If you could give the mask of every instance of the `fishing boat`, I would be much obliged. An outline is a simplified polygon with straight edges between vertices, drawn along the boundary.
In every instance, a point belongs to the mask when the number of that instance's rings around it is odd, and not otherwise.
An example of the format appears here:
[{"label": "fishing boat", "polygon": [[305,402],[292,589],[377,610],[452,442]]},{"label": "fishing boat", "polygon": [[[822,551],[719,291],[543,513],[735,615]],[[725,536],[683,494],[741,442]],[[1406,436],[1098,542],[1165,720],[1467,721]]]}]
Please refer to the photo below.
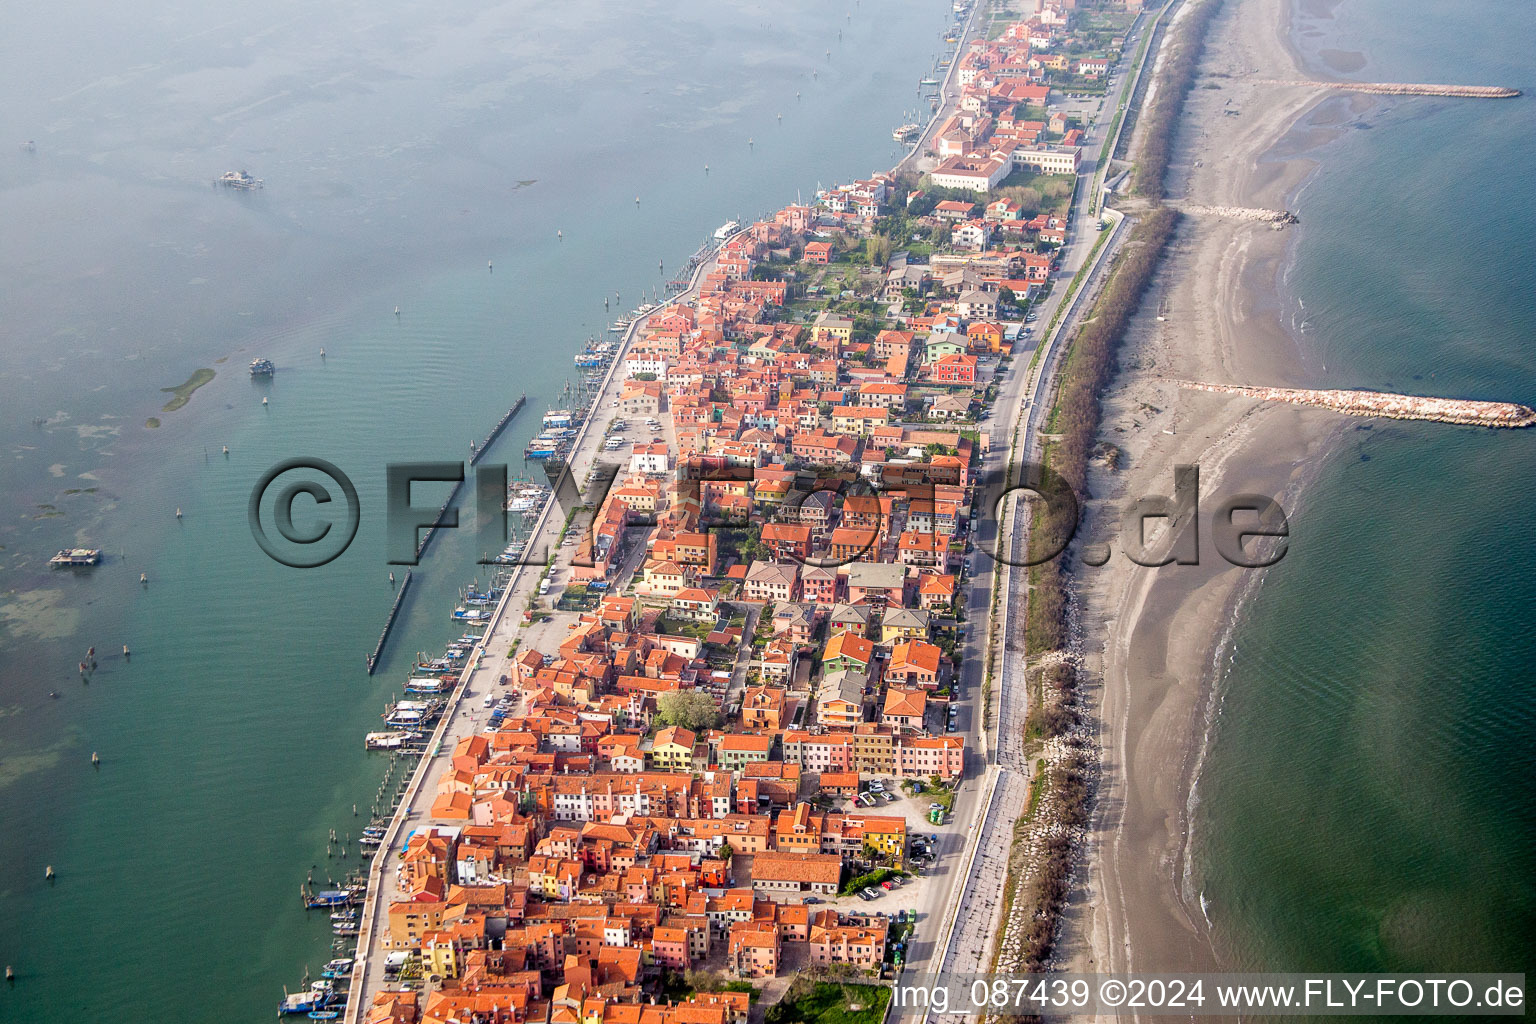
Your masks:
[{"label": "fishing boat", "polygon": [[227,171],[216,180],[216,184],[243,190],[251,190],[263,188],[264,184],[262,179],[255,178],[243,170],[233,170]]},{"label": "fishing boat", "polygon": [[342,910],[333,912],[330,916],[333,921],[355,920],[358,916],[359,911],[355,908],[349,908]]},{"label": "fishing boat", "polygon": [[405,692],[416,694],[439,694],[444,693],[451,689],[453,684],[445,679],[437,677],[413,677],[408,679],[404,687]]},{"label": "fishing boat", "polygon": [[914,123],[908,123],[900,126],[893,130],[892,135],[894,140],[904,142],[909,140],[920,131],[921,126]]},{"label": "fishing boat", "polygon": [[408,743],[419,738],[421,734],[407,730],[397,730],[386,732],[370,732],[365,737],[365,749],[372,750],[384,750],[397,749],[404,746]]},{"label": "fishing boat", "polygon": [[336,958],[326,964],[322,972],[322,978],[333,979],[348,977],[352,973],[353,962],[352,958]]},{"label": "fishing boat", "polygon": [[483,609],[474,609],[460,606],[451,613],[452,620],[460,622],[475,623],[489,622],[494,613]]},{"label": "fishing boat", "polygon": [[541,438],[537,438],[525,448],[525,458],[536,460],[546,460],[552,458],[561,453],[562,444],[560,442]]},{"label": "fishing boat", "polygon": [[600,367],[606,365],[608,358],[605,354],[590,352],[577,353],[574,359],[575,366],[580,368],[595,367]]},{"label": "fishing boat", "polygon": [[386,723],[392,726],[409,729],[426,724],[437,717],[441,712],[443,704],[442,700],[422,700],[402,699],[391,706],[383,716]]},{"label": "fishing boat", "polygon": [[940,84],[940,81],[930,76],[920,80],[920,85],[925,86],[936,86]]},{"label": "fishing boat", "polygon": [[567,409],[555,409],[545,413],[542,420],[544,429],[570,427],[573,420],[573,413]]},{"label": "fishing boat", "polygon": [[353,888],[320,891],[307,896],[305,901],[307,906],[313,908],[319,908],[350,905],[362,902],[362,895]]},{"label": "fishing boat", "polygon": [[279,1005],[279,1016],[306,1014],[322,1010],[331,1003],[331,992],[327,989],[311,989],[305,991],[286,995]]},{"label": "fishing boat", "polygon": [[271,377],[275,372],[275,366],[271,360],[264,358],[256,358],[250,365],[250,374],[254,377]]},{"label": "fishing boat", "polygon": [[313,1010],[308,1013],[308,1018],[314,1020],[334,1020],[339,1019],[340,1015],[339,1010],[323,1009],[321,1010]]},{"label": "fishing boat", "polygon": [[102,555],[100,549],[73,548],[61,550],[48,561],[50,565],[56,567],[75,567],[94,566],[100,563]]},{"label": "fishing boat", "polygon": [[340,936],[354,936],[360,933],[359,926],[355,923],[338,923],[333,926],[333,934]]},{"label": "fishing boat", "polygon": [[505,565],[516,565],[521,563],[524,545],[520,543],[514,543],[506,548],[503,552],[492,559],[494,563]]}]

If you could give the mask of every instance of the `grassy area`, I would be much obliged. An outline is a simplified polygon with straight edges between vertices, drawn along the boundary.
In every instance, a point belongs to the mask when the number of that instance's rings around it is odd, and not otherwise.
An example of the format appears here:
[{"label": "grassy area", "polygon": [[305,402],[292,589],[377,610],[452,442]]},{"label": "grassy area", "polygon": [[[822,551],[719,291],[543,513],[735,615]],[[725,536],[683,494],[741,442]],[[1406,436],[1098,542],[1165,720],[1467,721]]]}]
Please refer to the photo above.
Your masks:
[{"label": "grassy area", "polygon": [[840,895],[846,896],[853,895],[864,888],[878,886],[892,877],[900,877],[905,876],[903,872],[888,868],[879,868],[871,872],[855,877],[844,884],[840,891]]},{"label": "grassy area", "polygon": [[891,989],[881,986],[842,984],[821,980],[813,980],[807,975],[801,975],[790,987],[782,1000],[768,1009],[765,1015],[766,1024],[882,1024]]},{"label": "grassy area", "polygon": [[163,406],[162,412],[175,412],[186,405],[195,391],[212,381],[216,376],[215,371],[209,368],[200,368],[193,372],[186,382],[178,386],[162,388],[162,392],[172,394],[173,398]]},{"label": "grassy area", "polygon": [[1103,247],[1114,232],[1107,228],[1099,233],[1087,259],[1070,281],[1063,300],[1057,307],[1044,332],[1039,335],[1040,341],[1036,344],[1030,367],[1031,372],[1039,360],[1044,349],[1043,340],[1052,336],[1059,322],[1071,304],[1072,299],[1092,269],[1099,250]]}]

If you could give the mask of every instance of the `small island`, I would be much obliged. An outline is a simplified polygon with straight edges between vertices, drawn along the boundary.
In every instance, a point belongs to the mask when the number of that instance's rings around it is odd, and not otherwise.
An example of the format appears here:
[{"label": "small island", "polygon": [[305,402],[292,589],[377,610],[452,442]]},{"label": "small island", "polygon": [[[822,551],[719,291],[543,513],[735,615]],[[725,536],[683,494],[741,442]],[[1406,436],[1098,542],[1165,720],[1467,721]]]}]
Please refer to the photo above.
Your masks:
[{"label": "small island", "polygon": [[[180,386],[161,388],[162,392],[172,394],[173,398],[163,406],[162,411],[167,413],[177,411],[186,405],[195,391],[212,381],[216,375],[214,370],[207,368],[199,368]],[[158,420],[152,423],[147,422],[146,426],[158,426]]]}]

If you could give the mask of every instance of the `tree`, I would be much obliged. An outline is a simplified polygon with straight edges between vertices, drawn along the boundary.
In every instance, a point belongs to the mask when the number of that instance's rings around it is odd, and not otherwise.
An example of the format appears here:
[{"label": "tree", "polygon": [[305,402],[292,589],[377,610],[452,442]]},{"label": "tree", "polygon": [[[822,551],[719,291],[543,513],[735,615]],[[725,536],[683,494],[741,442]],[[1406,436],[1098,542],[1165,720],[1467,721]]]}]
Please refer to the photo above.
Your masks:
[{"label": "tree", "polygon": [[882,267],[888,262],[891,250],[891,243],[889,238],[881,235],[874,235],[865,240],[866,257],[871,266]]},{"label": "tree", "polygon": [[723,860],[730,861],[734,855],[734,850],[731,844],[723,841],[717,851],[717,857]]},{"label": "tree", "polygon": [[1016,294],[1011,288],[1004,286],[999,289],[998,298],[1000,304],[1007,305],[1012,305],[1016,304]]},{"label": "tree", "polygon": [[704,691],[679,689],[666,692],[657,698],[658,710],[655,721],[664,726],[678,726],[694,731],[718,727],[721,721],[721,715],[712,697]]}]

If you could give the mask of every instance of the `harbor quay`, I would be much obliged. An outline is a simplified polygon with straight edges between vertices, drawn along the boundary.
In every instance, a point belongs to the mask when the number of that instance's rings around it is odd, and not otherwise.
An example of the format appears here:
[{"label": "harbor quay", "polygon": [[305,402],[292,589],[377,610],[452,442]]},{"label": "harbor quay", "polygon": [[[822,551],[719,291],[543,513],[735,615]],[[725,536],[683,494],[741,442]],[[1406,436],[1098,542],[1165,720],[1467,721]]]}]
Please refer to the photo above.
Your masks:
[{"label": "harbor quay", "polygon": [[[1061,354],[1054,341],[1075,322],[1120,233],[1094,217],[1095,150],[1111,129],[1079,107],[1030,121],[1052,92],[991,77],[1040,33],[1072,36],[1035,20],[1004,27],[999,39],[967,5],[958,3],[929,124],[899,129],[914,147],[897,170],[831,187],[749,223],[724,223],[665,300],[643,305],[574,357],[583,379],[546,414],[524,456],[545,463],[547,480],[505,484],[514,531],[489,585],[468,587],[451,618],[466,631],[442,658],[422,658],[369,745],[416,757],[413,771],[367,834],[373,857],[337,928],[357,949],[309,1001],[347,1021],[402,1022],[652,1019],[703,1024],[746,1021],[749,989],[772,1001],[801,973],[881,984],[909,970],[985,954],[998,860],[980,826],[1027,803],[1030,777],[1016,744],[1027,700],[988,623],[992,592],[1018,583],[984,554],[1001,533],[982,492],[1030,420]],[[947,153],[959,132],[994,154],[977,167]],[[1087,275],[1083,292],[1054,287],[1067,275]],[[986,106],[987,124],[964,115],[963,102]],[[1091,71],[1124,75],[1123,55]],[[829,473],[868,487],[826,488]],[[1004,624],[1021,614],[1004,593]]]}]

